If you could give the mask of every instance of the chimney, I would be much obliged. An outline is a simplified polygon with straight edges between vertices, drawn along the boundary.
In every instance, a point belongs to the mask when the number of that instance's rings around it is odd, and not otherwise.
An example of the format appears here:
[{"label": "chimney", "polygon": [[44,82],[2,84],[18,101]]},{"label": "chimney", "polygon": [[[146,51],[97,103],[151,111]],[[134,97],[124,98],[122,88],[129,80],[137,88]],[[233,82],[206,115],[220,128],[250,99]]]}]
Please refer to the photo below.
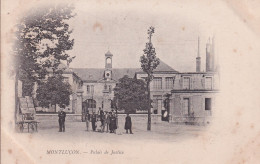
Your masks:
[{"label": "chimney", "polygon": [[198,53],[196,59],[196,72],[201,72],[201,63],[200,50],[200,39],[198,36]]},{"label": "chimney", "polygon": [[215,61],[216,63],[215,59],[216,61],[215,56],[215,40],[214,35],[212,39],[211,50],[211,61],[212,59],[211,64],[212,64],[211,67],[211,71],[215,71]]},{"label": "chimney", "polygon": [[206,45],[206,72],[208,72],[212,71],[212,53],[211,55],[212,51],[210,42],[210,38],[209,37],[208,43]]}]

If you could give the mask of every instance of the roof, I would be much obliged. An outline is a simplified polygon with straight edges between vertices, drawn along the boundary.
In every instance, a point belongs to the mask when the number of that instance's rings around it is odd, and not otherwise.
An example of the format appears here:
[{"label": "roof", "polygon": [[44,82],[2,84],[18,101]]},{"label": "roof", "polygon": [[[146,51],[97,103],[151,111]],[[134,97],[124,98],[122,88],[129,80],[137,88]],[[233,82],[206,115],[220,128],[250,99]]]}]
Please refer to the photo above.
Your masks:
[{"label": "roof", "polygon": [[[106,69],[98,68],[72,68],[75,73],[84,81],[95,82],[103,78],[104,70]],[[134,77],[135,73],[141,69],[137,68],[115,68],[113,69],[112,70],[112,79],[117,81],[125,75],[128,75],[130,77]]]},{"label": "roof", "polygon": [[[83,81],[94,82],[101,80],[103,77],[104,72],[105,68],[72,68],[72,69]],[[144,73],[141,68],[112,68],[112,79],[117,81],[125,75],[127,75],[130,77],[134,77],[136,73]],[[168,65],[162,61],[160,59],[160,63],[158,66],[154,71],[154,73],[178,73],[178,72]]]},{"label": "roof", "polygon": [[[156,73],[177,73],[179,72],[175,70],[171,67],[165,63],[161,60],[160,59],[160,63],[157,67],[153,72]],[[139,73],[144,73],[140,68],[138,72]]]},{"label": "roof", "polygon": [[107,56],[113,56],[113,55],[108,49],[108,52],[104,55]]}]

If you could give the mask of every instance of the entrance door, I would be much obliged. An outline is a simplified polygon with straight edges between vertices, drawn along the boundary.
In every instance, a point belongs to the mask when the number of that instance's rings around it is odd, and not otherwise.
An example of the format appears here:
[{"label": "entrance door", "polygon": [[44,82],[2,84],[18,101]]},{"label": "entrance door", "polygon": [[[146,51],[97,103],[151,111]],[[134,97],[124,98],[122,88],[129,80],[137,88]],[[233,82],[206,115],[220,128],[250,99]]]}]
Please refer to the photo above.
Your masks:
[{"label": "entrance door", "polygon": [[88,111],[90,114],[94,111],[96,111],[96,101],[92,99],[89,99],[85,100],[82,104],[82,120],[84,123],[86,114]]},{"label": "entrance door", "polygon": [[86,120],[86,114],[88,110],[88,105],[87,101],[84,101],[82,104],[82,122],[85,122]]}]

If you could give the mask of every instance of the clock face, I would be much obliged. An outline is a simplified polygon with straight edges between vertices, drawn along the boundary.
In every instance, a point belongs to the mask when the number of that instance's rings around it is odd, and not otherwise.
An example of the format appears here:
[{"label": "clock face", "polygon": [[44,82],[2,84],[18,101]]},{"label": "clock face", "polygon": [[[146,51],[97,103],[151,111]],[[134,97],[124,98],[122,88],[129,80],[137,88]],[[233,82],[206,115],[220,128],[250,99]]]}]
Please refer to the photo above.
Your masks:
[{"label": "clock face", "polygon": [[112,77],[111,76],[111,72],[110,71],[106,71],[105,73],[105,77],[108,78]]}]

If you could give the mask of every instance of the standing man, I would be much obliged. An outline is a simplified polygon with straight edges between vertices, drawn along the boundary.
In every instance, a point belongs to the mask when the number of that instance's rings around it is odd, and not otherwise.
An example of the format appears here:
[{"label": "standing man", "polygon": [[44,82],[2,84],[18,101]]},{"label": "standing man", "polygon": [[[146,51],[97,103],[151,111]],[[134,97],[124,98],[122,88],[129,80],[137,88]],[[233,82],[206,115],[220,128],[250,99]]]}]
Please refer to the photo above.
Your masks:
[{"label": "standing man", "polygon": [[129,129],[130,130],[130,134],[134,134],[132,132],[132,128],[131,130],[132,126],[131,117],[129,115],[128,113],[125,119],[125,129],[127,134]]},{"label": "standing man", "polygon": [[101,131],[103,131],[104,123],[104,113],[103,109],[99,108],[99,114],[101,125]]},{"label": "standing man", "polygon": [[89,129],[90,115],[88,110],[87,109],[85,117],[86,123],[87,132]]},{"label": "standing man", "polygon": [[93,112],[92,115],[91,119],[92,125],[92,130],[95,131],[96,129],[96,124],[97,118],[95,112]]},{"label": "standing man", "polygon": [[60,110],[58,113],[59,120],[58,118],[59,126],[59,132],[65,132],[65,121],[66,113],[65,113],[63,108],[60,108]]},{"label": "standing man", "polygon": [[107,131],[107,134],[110,129],[109,125],[110,127],[110,120],[111,112],[108,113],[107,111],[105,116],[106,130],[107,128],[106,133]]},{"label": "standing man", "polygon": [[116,125],[116,118],[114,114],[112,114],[110,118],[110,123],[109,127],[110,129],[110,133],[116,133],[117,126]]}]

